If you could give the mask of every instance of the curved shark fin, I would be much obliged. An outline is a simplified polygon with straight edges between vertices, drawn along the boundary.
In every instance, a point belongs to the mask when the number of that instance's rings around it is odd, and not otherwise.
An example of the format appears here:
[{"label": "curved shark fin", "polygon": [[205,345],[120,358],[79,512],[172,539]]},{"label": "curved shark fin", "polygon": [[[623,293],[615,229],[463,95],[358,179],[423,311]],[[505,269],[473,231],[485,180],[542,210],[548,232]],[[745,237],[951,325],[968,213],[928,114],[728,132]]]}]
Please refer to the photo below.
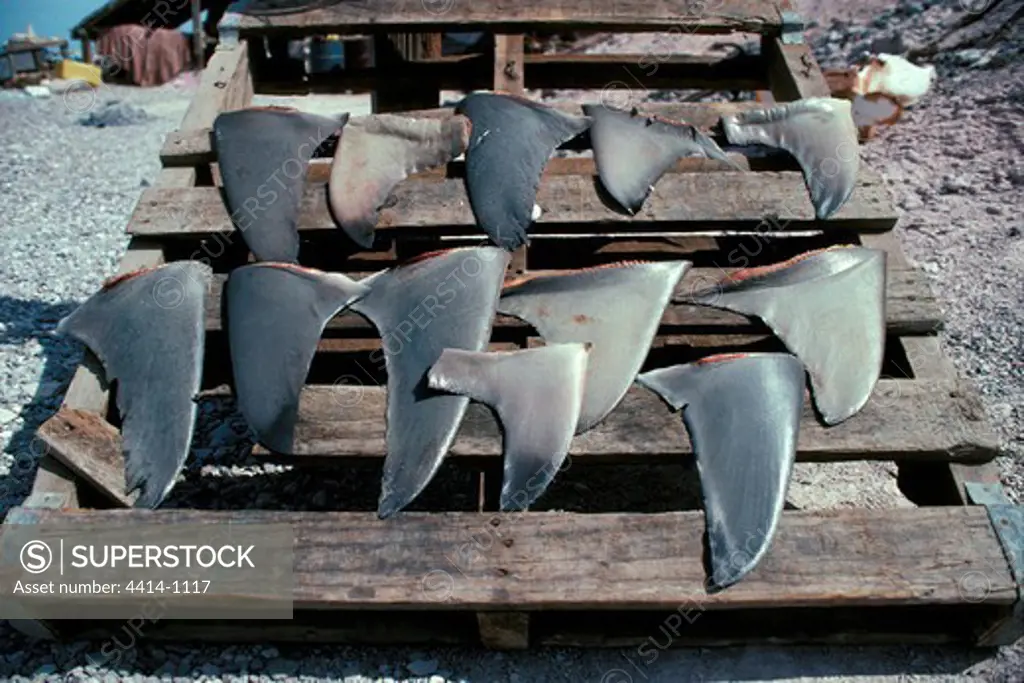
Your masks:
[{"label": "curved shark fin", "polygon": [[238,267],[229,276],[225,289],[227,304],[227,327],[234,379],[234,389],[240,411],[262,444],[279,453],[292,453],[294,430],[298,412],[300,392],[305,382],[320,337],[327,323],[354,301],[368,293],[369,288],[338,273],[329,273],[290,264],[261,263]]},{"label": "curved shark fin", "polygon": [[461,248],[427,254],[390,270],[382,271],[363,282],[371,289],[366,296],[353,304],[352,309],[370,319],[380,332],[387,373],[387,445],[378,515],[385,519],[406,506],[420,494],[434,476],[455,437],[469,401],[466,397],[435,392],[428,387],[427,373],[446,348],[483,352],[490,338],[497,301],[510,256],[496,247]]},{"label": "curved shark fin", "polygon": [[205,299],[212,275],[210,267],[197,261],[181,261],[114,277],[73,312],[58,323],[57,332],[74,337],[90,348],[104,366],[108,381],[117,380],[117,406],[122,419],[123,448],[125,457],[126,494],[142,489],[134,506],[155,508],[167,497],[189,453],[197,410],[194,399],[200,387],[205,337]]},{"label": "curved shark fin", "polygon": [[837,424],[856,414],[868,401],[880,375],[885,351],[886,327],[886,252],[858,246],[840,246],[809,252],[775,265],[738,271],[716,285],[694,295],[693,301],[698,304],[733,311],[762,319],[775,334],[807,367],[815,405],[825,425]]},{"label": "curved shark fin", "polygon": [[739,166],[728,157],[711,138],[692,125],[640,113],[635,109],[630,112],[610,108],[602,104],[584,104],[582,110],[593,119],[590,134],[595,162],[601,182],[615,200],[632,215],[639,211],[658,179],[682,157],[701,157],[721,160],[728,163],[739,170]]},{"label": "curved shark fin", "polygon": [[852,106],[850,101],[832,98],[807,98],[764,109],[750,110],[722,117],[722,125],[729,143],[736,145],[758,144],[783,149],[795,157],[801,168],[818,220],[825,220],[845,205],[854,190],[859,166],[858,132],[852,114]]},{"label": "curved shark fin", "polygon": [[300,244],[297,228],[300,205],[310,161],[318,146],[344,126],[348,118],[347,112],[334,119],[306,113],[284,107],[253,107],[219,114],[213,125],[213,142],[222,175],[227,207],[233,222],[257,260],[296,263]]},{"label": "curved shark fin", "polygon": [[381,114],[350,120],[341,133],[332,165],[328,190],[328,201],[335,221],[355,243],[367,249],[372,249],[379,208],[383,206],[394,187],[409,175],[444,164],[464,153],[469,140],[470,123],[466,117],[456,115],[445,119],[414,119],[395,115]]},{"label": "curved shark fin", "polygon": [[737,582],[753,569],[768,550],[783,508],[796,451],[804,392],[804,370],[799,360],[789,354],[751,353],[707,357],[698,362],[651,371],[639,376],[637,381],[662,397],[673,409],[683,409],[683,420],[691,439],[702,488],[714,588],[722,589]]},{"label": "curved shark fin", "polygon": [[586,343],[591,345],[587,367],[583,402],[576,434],[583,433],[601,422],[624,397],[647,356],[665,310],[678,283],[691,265],[687,260],[661,262],[629,262],[547,275],[529,275],[505,287],[498,305],[499,312],[519,318],[533,326],[547,343]]},{"label": "curved shark fin", "polygon": [[536,194],[543,170],[556,148],[587,130],[592,123],[588,117],[573,116],[550,107],[515,96],[495,93],[474,93],[461,100],[455,111],[466,116],[471,120],[471,133],[466,155],[466,184],[469,201],[477,222],[494,243],[510,251],[514,250],[527,242],[527,231],[533,220]]},{"label": "curved shark fin", "polygon": [[446,349],[429,372],[430,388],[467,396],[496,410],[503,429],[504,473],[500,501],[502,511],[524,511],[541,495],[554,478],[569,451],[582,403],[588,348],[583,344],[555,344],[538,348],[507,352],[475,352]]}]

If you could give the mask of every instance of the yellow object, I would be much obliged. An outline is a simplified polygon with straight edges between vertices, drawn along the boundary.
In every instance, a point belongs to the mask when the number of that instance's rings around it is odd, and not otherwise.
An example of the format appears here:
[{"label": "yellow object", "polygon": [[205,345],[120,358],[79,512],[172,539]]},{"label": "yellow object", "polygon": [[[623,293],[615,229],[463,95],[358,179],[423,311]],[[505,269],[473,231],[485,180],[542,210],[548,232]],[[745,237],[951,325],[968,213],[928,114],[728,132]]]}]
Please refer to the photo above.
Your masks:
[{"label": "yellow object", "polygon": [[56,76],[61,79],[68,80],[82,80],[94,87],[99,86],[102,81],[102,71],[100,67],[69,59],[65,59],[56,67]]}]

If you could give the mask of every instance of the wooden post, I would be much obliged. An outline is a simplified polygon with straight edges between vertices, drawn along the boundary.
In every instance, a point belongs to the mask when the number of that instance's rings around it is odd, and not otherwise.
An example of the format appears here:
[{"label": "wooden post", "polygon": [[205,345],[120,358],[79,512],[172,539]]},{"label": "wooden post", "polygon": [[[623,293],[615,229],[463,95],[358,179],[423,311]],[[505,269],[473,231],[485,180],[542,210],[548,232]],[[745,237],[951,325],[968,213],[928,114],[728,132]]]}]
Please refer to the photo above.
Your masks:
[{"label": "wooden post", "polygon": [[[523,35],[494,34],[494,56],[493,89],[497,91],[502,91],[515,95],[521,96],[525,93],[524,72],[524,39]],[[513,253],[510,267],[510,271],[520,276],[527,270],[527,247],[523,245]]]},{"label": "wooden post", "polygon": [[204,34],[201,19],[201,0],[191,0],[193,39],[194,69],[201,69],[205,67],[205,57]]}]

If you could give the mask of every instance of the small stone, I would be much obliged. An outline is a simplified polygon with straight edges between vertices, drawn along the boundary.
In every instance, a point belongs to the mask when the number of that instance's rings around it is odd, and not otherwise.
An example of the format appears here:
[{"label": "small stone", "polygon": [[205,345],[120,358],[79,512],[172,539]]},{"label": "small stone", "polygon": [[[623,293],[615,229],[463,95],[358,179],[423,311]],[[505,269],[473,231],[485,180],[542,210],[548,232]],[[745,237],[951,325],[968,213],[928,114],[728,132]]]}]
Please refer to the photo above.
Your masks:
[{"label": "small stone", "polygon": [[1013,406],[1008,403],[997,403],[991,406],[991,411],[994,416],[1003,421],[1009,420],[1013,414]]},{"label": "small stone", "polygon": [[944,194],[974,194],[977,190],[966,180],[961,176],[947,175],[943,179],[940,186],[940,192]]},{"label": "small stone", "polygon": [[18,414],[4,408],[0,407],[0,424],[7,424],[13,421],[18,418]]},{"label": "small stone", "polygon": [[1020,229],[1015,226],[1009,229],[1008,233],[1008,237],[1015,238],[1020,237],[1021,233]]},{"label": "small stone", "polygon": [[23,88],[23,91],[28,95],[34,98],[41,99],[50,98],[53,93],[49,88],[39,85],[34,86],[30,85]]},{"label": "small stone", "polygon": [[957,64],[964,66],[976,66],[983,65],[983,61],[986,57],[985,51],[977,48],[971,48],[960,50],[953,53],[953,56]]},{"label": "small stone", "polygon": [[436,672],[439,665],[438,660],[434,659],[429,660],[417,659],[405,665],[407,669],[412,675],[419,676],[427,676]]},{"label": "small stone", "polygon": [[926,272],[930,274],[935,274],[939,272],[939,265],[934,262],[928,262],[923,264],[922,269]]}]

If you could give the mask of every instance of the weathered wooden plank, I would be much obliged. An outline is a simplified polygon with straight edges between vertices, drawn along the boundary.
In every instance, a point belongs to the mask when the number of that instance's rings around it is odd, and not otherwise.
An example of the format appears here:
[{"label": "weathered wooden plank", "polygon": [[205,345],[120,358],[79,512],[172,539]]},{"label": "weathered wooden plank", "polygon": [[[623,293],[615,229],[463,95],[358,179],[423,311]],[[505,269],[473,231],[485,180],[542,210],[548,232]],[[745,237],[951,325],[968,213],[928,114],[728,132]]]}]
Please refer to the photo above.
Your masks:
[{"label": "weathered wooden plank", "polygon": [[31,492],[23,505],[32,507],[36,502],[45,501],[47,505],[60,508],[78,508],[78,495],[77,482],[74,474],[54,457],[46,451],[46,445],[40,440],[38,443],[42,453]]},{"label": "weathered wooden plank", "polygon": [[705,525],[702,511],[649,514],[562,514],[404,513],[393,520],[379,521],[374,513],[160,510],[30,512],[40,523],[74,521],[114,528],[140,524],[229,523],[283,523],[291,525],[296,535],[293,563],[295,609],[409,609],[497,611],[636,609],[694,610],[690,614],[736,608],[828,607],[902,605],[964,605],[964,575],[981,571],[988,580],[988,595],[970,596],[989,606],[1012,605],[1018,591],[985,510],[971,507],[878,510],[784,511],[770,551],[746,579],[724,591],[708,594],[703,558]]},{"label": "weathered wooden plank", "polygon": [[[700,289],[708,286],[738,269],[734,268],[691,268],[678,285],[675,296],[676,302],[669,305],[662,319],[663,333],[709,329],[722,333],[747,333],[768,332],[767,326],[738,314],[706,307],[690,306],[679,302]],[[941,318],[941,312],[936,301],[918,274],[912,270],[890,265],[888,273],[887,328],[891,335],[916,334],[933,330]],[[206,325],[207,331],[218,331],[222,329],[221,295],[227,275],[215,274],[214,283],[208,291]],[[353,313],[336,316],[327,324],[327,331],[353,333],[361,332],[376,339],[376,328],[363,317]],[[498,315],[495,322],[496,329],[526,329],[527,325],[516,318]],[[350,273],[354,279],[362,279],[366,273]]]},{"label": "weathered wooden plank", "polygon": [[[592,178],[584,176],[550,176],[542,180],[535,200],[544,212],[531,228],[531,235],[571,232],[593,233],[597,231],[656,232],[723,230],[757,230],[767,215],[776,217],[782,231],[828,230],[885,231],[894,227],[897,217],[887,190],[877,173],[863,168],[856,189],[848,202],[830,220],[817,222],[802,175],[796,172],[738,172],[671,174],[662,178],[636,216],[625,216],[602,201]],[[478,234],[462,179],[446,179],[439,182],[403,182],[394,189],[392,202],[380,211],[377,229],[407,231],[419,234]],[[217,187],[182,190],[152,188],[145,190],[134,211],[128,230],[132,235],[195,236],[234,232],[235,228]],[[299,230],[336,230],[322,185],[307,185],[301,201]],[[254,197],[252,206],[236,210],[237,218],[245,227],[263,207]]]},{"label": "weathered wooden plank", "polygon": [[232,47],[224,44],[218,46],[203,72],[198,89],[179,127],[180,130],[210,129],[218,113],[245,105],[244,96],[248,74],[247,61],[247,46],[244,40]]},{"label": "weathered wooden plank", "polygon": [[122,441],[120,432],[95,412],[63,408],[39,428],[38,436],[46,445],[50,453],[85,481],[89,483],[115,505],[126,507],[132,506],[137,494],[125,495],[124,459],[122,452]]},{"label": "weathered wooden plank", "polygon": [[578,0],[571,3],[551,2],[547,0],[477,0],[446,4],[444,11],[437,11],[436,3],[380,3],[354,2],[332,3],[325,7],[301,12],[263,16],[241,16],[237,24],[241,37],[277,34],[303,35],[328,33],[351,34],[382,29],[397,32],[484,30],[497,33],[523,33],[540,28],[547,30],[642,31],[678,31],[690,33],[726,33],[734,31],[757,33],[774,33],[780,29],[780,15],[772,0],[717,0],[713,5],[703,0]]},{"label": "weathered wooden plank", "polygon": [[[805,398],[796,458],[803,461],[886,460],[931,460],[975,462],[990,460],[998,455],[998,444],[950,381],[881,379],[869,401],[860,413],[841,424],[826,429],[818,422],[809,399]],[[360,457],[382,457],[385,453],[385,388],[367,379],[367,386],[307,385],[301,394],[294,453],[301,458]],[[635,385],[601,425],[574,439],[570,456],[605,462],[640,461],[687,456],[692,452],[680,414],[672,412],[654,394]],[[492,414],[480,405],[472,404],[451,451],[453,457],[489,458],[501,455],[501,435]]]},{"label": "weathered wooden plank", "polygon": [[[686,121],[705,130],[709,130],[717,124],[722,116],[763,106],[755,102],[730,102],[726,103],[645,103],[641,111],[673,119]],[[209,125],[197,130],[179,130],[167,134],[161,153],[161,161],[166,166],[189,166],[216,161],[211,146]],[[404,112],[404,116],[415,118],[438,118],[452,115],[453,108],[437,108]],[[578,103],[558,103],[551,105],[560,110],[579,115],[583,113]]]},{"label": "weathered wooden plank", "polygon": [[[578,156],[576,157],[557,157],[549,160],[543,171],[544,177],[564,175],[598,176],[593,157]],[[715,159],[688,157],[677,160],[673,166],[667,169],[666,173],[694,173],[735,172],[736,168],[725,162]],[[736,152],[726,152],[727,156],[743,170],[795,170],[793,162],[781,155],[749,158]],[[409,177],[413,181],[437,182],[446,178],[465,178],[465,165],[463,160],[449,162],[444,166],[426,169]],[[307,183],[328,183],[332,159],[316,159],[310,163],[306,178]],[[214,175],[215,185],[221,186],[222,182],[218,165],[214,164],[217,169]]]},{"label": "weathered wooden plank", "polygon": [[[674,89],[755,90],[767,88],[768,78],[762,58],[743,54],[724,57],[713,55],[589,54],[526,54],[518,65],[520,78],[528,89],[566,88],[603,90],[622,89],[645,92],[649,90]],[[261,79],[258,86],[261,94],[289,95],[322,94],[371,91],[383,80],[401,88],[426,84],[438,90],[468,91],[491,88],[493,62],[488,54],[478,55],[454,55],[433,59],[359,69],[346,69],[338,73],[312,74],[304,81],[284,79]]]},{"label": "weathered wooden plank", "polygon": [[812,97],[831,97],[831,90],[807,43],[785,44],[779,38],[766,36],[762,40],[762,54],[769,62],[769,75],[772,93],[776,101],[783,102]]},{"label": "weathered wooden plank", "polygon": [[[523,76],[525,51],[524,46],[524,35],[495,34],[493,38],[494,44],[492,90],[496,92],[503,92],[522,97],[526,91]],[[524,243],[513,252],[509,266],[512,273],[520,275],[526,272],[528,248]],[[482,626],[481,630],[482,636],[484,631]]]}]

